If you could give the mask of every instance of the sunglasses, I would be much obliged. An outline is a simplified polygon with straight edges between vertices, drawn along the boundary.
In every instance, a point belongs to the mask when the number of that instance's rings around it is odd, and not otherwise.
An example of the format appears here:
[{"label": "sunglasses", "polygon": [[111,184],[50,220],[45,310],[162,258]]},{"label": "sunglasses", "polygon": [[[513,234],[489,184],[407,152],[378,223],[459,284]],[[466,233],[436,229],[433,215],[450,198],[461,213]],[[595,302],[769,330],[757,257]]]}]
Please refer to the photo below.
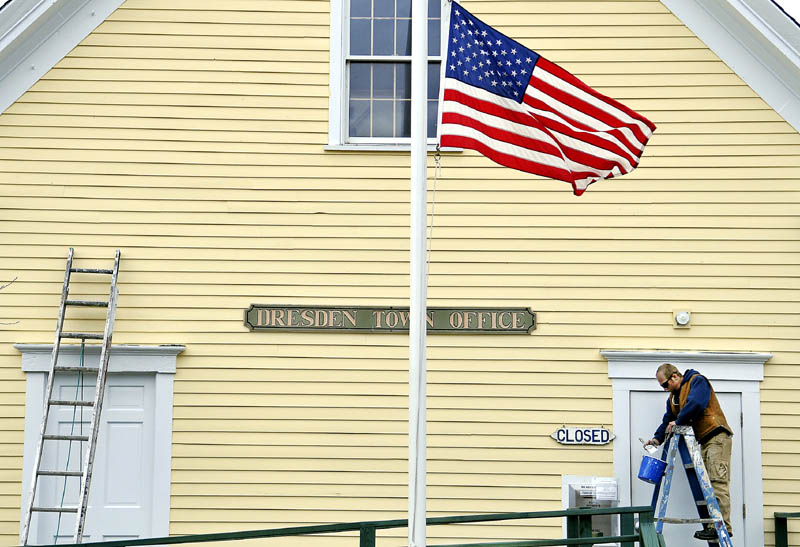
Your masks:
[{"label": "sunglasses", "polygon": [[671,376],[668,378],[662,383],[660,384],[663,389],[668,389],[670,380],[671,380],[672,376]]}]

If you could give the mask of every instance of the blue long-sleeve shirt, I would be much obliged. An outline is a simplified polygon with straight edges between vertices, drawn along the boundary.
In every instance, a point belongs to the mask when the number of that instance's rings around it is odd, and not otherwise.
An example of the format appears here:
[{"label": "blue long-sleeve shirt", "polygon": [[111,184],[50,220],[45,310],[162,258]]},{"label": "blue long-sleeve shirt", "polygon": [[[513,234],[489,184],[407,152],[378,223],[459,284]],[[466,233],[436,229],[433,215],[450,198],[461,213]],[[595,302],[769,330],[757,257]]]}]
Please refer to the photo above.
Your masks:
[{"label": "blue long-sleeve shirt", "polygon": [[662,419],[662,423],[655,432],[654,437],[662,444],[666,435],[666,428],[670,422],[674,421],[676,425],[691,425],[694,419],[700,417],[708,405],[710,398],[711,390],[710,385],[706,378],[700,375],[698,371],[689,368],[684,374],[681,384],[681,389],[686,384],[691,382],[691,389],[684,405],[676,416],[672,411],[670,399],[677,394],[670,393],[666,403],[666,411]]}]

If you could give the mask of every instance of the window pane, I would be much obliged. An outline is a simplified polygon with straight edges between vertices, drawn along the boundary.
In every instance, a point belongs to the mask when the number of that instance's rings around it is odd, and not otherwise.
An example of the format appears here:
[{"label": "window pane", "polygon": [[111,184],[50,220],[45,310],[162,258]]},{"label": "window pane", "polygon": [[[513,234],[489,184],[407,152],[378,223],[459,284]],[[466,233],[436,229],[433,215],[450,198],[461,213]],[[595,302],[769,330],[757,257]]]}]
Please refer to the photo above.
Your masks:
[{"label": "window pane", "polygon": [[383,100],[379,101],[373,101],[373,137],[393,137],[394,105],[394,101],[390,100]]},{"label": "window pane", "polygon": [[370,119],[369,113],[370,109],[370,102],[367,100],[350,100],[349,111],[349,135],[355,137],[369,137]]},{"label": "window pane", "polygon": [[428,109],[427,114],[427,134],[428,138],[432,138],[436,136],[436,130],[438,119],[437,120],[438,112],[438,101],[434,100],[429,100],[427,105]]},{"label": "window pane", "polygon": [[411,10],[412,12],[411,4],[411,0],[397,0],[397,17],[411,17]]},{"label": "window pane", "polygon": [[428,14],[429,18],[441,18],[441,2],[437,0],[428,0]]},{"label": "window pane", "polygon": [[371,17],[371,0],[350,0],[350,13],[351,17]]},{"label": "window pane", "polygon": [[368,55],[372,52],[370,50],[371,38],[371,19],[351,19],[350,24],[350,55]]},{"label": "window pane", "polygon": [[428,20],[428,55],[433,56],[438,56],[441,48],[441,23],[439,19]]},{"label": "window pane", "polygon": [[438,100],[439,94],[440,72],[440,68],[441,64],[437,62],[432,62],[428,64],[428,75],[427,82],[428,86],[427,97],[429,99],[434,99]]},{"label": "window pane", "polygon": [[411,93],[411,67],[410,63],[399,63],[395,65],[396,69],[396,98],[410,99]]},{"label": "window pane", "polygon": [[380,20],[376,19],[374,22],[374,30],[373,53],[375,55],[393,55],[394,51],[394,20]]},{"label": "window pane", "polygon": [[384,63],[373,63],[373,96],[377,98],[393,98],[395,85],[394,80],[394,64]]},{"label": "window pane", "polygon": [[374,0],[374,17],[394,17],[395,13],[394,0]]},{"label": "window pane", "polygon": [[370,63],[355,63],[349,64],[350,74],[350,79],[349,83],[350,89],[350,96],[353,98],[369,98],[371,95],[370,91],[371,87],[370,68]]},{"label": "window pane", "polygon": [[410,100],[396,101],[396,130],[397,134],[394,136],[401,137],[410,137],[411,113],[411,109]]},{"label": "window pane", "polygon": [[397,36],[396,55],[407,56],[411,55],[411,19],[399,19],[397,22]]}]

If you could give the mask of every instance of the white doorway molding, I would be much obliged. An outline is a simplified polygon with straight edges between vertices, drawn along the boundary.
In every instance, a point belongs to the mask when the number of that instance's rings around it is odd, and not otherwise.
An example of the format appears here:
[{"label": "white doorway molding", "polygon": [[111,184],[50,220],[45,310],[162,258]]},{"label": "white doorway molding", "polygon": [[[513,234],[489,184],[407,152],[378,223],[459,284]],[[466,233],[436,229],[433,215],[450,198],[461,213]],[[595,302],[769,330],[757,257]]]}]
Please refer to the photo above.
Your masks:
[{"label": "white doorway molding", "polygon": [[[128,345],[112,345],[109,362],[109,377],[121,374],[154,375],[154,429],[153,477],[141,477],[152,482],[151,529],[148,534],[152,537],[167,536],[169,532],[171,456],[174,379],[178,355],[185,350],[185,346],[177,345],[148,346]],[[44,399],[53,348],[51,344],[14,344],[15,348],[22,354],[22,370],[26,375],[25,428],[22,485],[22,508],[29,493],[33,462],[43,417]],[[81,345],[61,345],[59,356],[59,366],[78,366],[81,354]],[[92,364],[99,361],[100,345],[86,345],[85,358]]]},{"label": "white doorway molding", "polygon": [[616,437],[613,445],[614,473],[619,480],[620,505],[631,505],[631,478],[633,474],[629,452],[631,443],[639,440],[630,438],[631,420],[630,409],[631,391],[662,391],[655,379],[655,371],[661,363],[672,363],[680,370],[695,368],[712,381],[716,392],[741,393],[743,451],[744,479],[743,487],[747,521],[745,546],[763,546],[763,506],[760,401],[760,383],[763,379],[764,364],[773,356],[768,353],[684,352],[638,350],[634,351],[614,350],[601,350],[601,354],[608,362],[608,375],[612,382],[613,396],[613,424]]}]

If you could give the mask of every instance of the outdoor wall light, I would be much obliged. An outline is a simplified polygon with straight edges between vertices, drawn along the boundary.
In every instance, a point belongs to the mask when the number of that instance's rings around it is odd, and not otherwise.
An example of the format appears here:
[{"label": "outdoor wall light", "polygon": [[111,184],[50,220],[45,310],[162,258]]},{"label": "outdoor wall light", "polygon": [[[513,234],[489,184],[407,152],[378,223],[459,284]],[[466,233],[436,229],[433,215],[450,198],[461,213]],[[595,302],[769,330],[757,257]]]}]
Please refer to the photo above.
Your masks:
[{"label": "outdoor wall light", "polygon": [[681,311],[673,311],[673,326],[676,328],[689,328],[691,320],[691,311],[679,310]]}]

